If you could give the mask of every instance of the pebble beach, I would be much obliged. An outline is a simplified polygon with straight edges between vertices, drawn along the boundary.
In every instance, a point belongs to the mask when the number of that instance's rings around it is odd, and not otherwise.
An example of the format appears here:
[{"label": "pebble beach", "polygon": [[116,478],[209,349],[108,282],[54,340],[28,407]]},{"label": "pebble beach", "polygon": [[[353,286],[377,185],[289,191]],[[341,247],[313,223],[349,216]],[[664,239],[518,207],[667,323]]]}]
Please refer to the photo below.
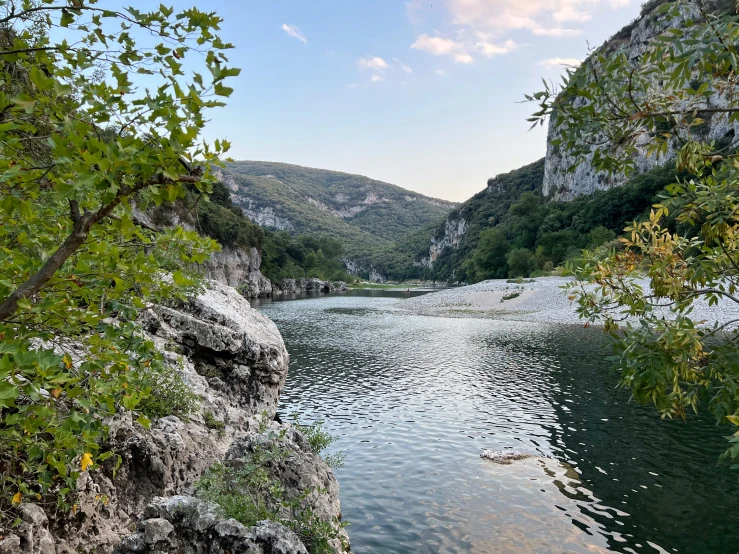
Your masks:
[{"label": "pebble beach", "polygon": [[[542,277],[534,279],[527,279],[516,282],[509,280],[488,280],[472,285],[447,289],[401,301],[398,308],[417,314],[448,317],[469,317],[562,324],[583,324],[576,311],[576,305],[569,301],[562,287],[572,280],[568,277]],[[692,315],[694,320],[706,326],[713,326],[716,322],[722,323],[739,318],[739,305],[730,300],[722,300],[715,306],[709,306],[706,301],[700,300],[695,303]],[[669,318],[670,311],[662,308],[663,316]],[[640,284],[644,287],[649,286],[645,278]],[[736,328],[736,324],[728,328]]]}]

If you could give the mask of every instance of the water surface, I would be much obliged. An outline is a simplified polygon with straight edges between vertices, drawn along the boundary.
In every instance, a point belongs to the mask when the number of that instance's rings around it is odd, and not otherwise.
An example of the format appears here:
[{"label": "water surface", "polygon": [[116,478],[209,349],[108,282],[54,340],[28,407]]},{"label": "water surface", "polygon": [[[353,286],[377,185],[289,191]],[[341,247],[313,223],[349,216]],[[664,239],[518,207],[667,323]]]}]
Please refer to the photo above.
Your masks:
[{"label": "water surface", "polygon": [[[263,303],[259,308],[279,326],[292,358],[280,413],[300,412],[305,420],[326,419],[326,429],[340,438],[331,449],[346,452],[346,465],[337,471],[344,519],[349,520],[353,550],[358,553],[585,553],[620,552],[739,553],[739,474],[716,464],[728,429],[717,429],[710,418],[691,418],[687,423],[659,420],[652,408],[628,403],[628,393],[617,389],[604,358],[605,341],[600,331],[571,326],[414,316],[396,309],[404,294],[385,291],[354,291],[344,295],[319,296],[300,301]],[[541,457],[503,467],[479,458],[482,449],[525,451]]]}]

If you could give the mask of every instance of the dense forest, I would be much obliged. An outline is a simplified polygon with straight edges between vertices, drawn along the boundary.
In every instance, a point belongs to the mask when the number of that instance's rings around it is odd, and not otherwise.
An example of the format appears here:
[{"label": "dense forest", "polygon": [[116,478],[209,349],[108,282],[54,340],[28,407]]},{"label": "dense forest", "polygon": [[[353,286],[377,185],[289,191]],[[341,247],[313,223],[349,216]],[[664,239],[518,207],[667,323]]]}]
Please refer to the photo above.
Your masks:
[{"label": "dense forest", "polygon": [[[408,274],[444,282],[475,282],[486,279],[547,274],[567,260],[578,257],[583,249],[592,249],[614,240],[632,220],[646,217],[657,196],[669,184],[675,181],[675,170],[672,164],[635,177],[623,186],[577,198],[568,202],[553,202],[542,197],[543,159],[522,168],[490,180],[487,188],[450,213],[449,220],[465,219],[467,226],[458,248],[444,248],[430,270],[416,266],[404,272],[402,268],[391,273],[391,278],[407,278]],[[443,221],[436,230],[436,237],[443,236],[445,225]]]}]

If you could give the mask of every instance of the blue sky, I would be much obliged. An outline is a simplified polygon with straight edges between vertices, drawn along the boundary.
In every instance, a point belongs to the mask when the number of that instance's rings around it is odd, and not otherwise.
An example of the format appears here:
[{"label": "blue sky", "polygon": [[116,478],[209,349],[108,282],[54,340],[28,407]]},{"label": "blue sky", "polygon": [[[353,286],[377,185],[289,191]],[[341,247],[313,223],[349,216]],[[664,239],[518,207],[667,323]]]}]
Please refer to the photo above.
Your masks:
[{"label": "blue sky", "polygon": [[539,159],[545,152],[545,130],[529,131],[526,119],[533,106],[519,103],[524,93],[539,90],[542,77],[553,78],[561,72],[560,61],[584,59],[589,43],[595,47],[637,16],[640,0],[333,0],[260,0],[236,1],[213,0],[198,7],[215,10],[226,19],[221,36],[237,47],[229,53],[234,66],[242,67],[242,75],[229,84],[236,89],[226,108],[215,113],[205,132],[208,139],[227,138],[232,142],[232,158],[277,161],[363,174],[432,196],[461,202],[485,187],[487,178]]}]

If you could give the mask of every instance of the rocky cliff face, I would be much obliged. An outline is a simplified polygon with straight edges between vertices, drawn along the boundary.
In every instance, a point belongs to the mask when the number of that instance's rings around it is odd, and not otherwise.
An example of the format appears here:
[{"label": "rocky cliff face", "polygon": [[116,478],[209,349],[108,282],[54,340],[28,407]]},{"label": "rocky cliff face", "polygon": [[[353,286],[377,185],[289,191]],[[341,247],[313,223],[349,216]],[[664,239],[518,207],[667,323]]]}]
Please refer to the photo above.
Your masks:
[{"label": "rocky cliff face", "polygon": [[238,289],[244,296],[252,298],[270,296],[272,292],[272,286],[269,280],[263,276],[260,270],[261,262],[261,256],[256,248],[249,249],[224,247],[220,252],[214,253],[205,265],[206,277]]},{"label": "rocky cliff face", "polygon": [[[622,174],[608,175],[597,171],[592,162],[592,153],[572,171],[568,171],[575,161],[575,157],[563,147],[553,145],[552,141],[561,138],[561,129],[550,122],[548,135],[543,194],[555,200],[570,200],[576,196],[625,184],[626,176]],[[615,35],[600,47],[583,64],[592,64],[597,56],[603,52],[625,51],[632,64],[638,64],[641,56],[649,49],[656,37],[673,28],[680,28],[688,20],[700,20],[701,16],[696,4],[694,9],[684,11],[679,18],[671,18],[654,10],[665,0],[651,0],[644,4],[640,17]],[[730,123],[726,114],[705,115],[706,123],[699,132],[708,140],[720,140],[728,136],[734,136],[739,130],[739,122]],[[645,136],[634,160],[637,172],[643,173],[674,158],[678,147],[676,138],[665,155],[648,156],[645,148],[649,138]],[[705,108],[724,108],[728,106],[728,97],[733,91],[712,94],[706,101]],[[719,12],[735,6],[735,2],[724,0],[701,0],[710,11]]]},{"label": "rocky cliff face", "polygon": [[432,237],[428,257],[424,257],[417,261],[417,265],[431,269],[434,263],[446,247],[457,249],[467,228],[467,223],[465,219],[461,217],[457,219],[453,218],[446,219],[444,231],[439,237]]},{"label": "rocky cliff face", "polygon": [[[338,485],[329,468],[318,457],[305,451],[305,441],[297,430],[271,422],[287,374],[289,357],[275,324],[255,310],[235,289],[211,280],[202,294],[177,307],[157,306],[142,314],[141,327],[165,358],[172,371],[176,371],[200,400],[197,410],[186,421],[172,415],[154,421],[149,429],[139,426],[126,411],[111,421],[108,448],[121,456],[121,465],[116,472],[110,463],[99,470],[83,473],[78,482],[74,511],[69,517],[52,520],[37,506],[29,504],[22,507],[23,525],[16,530],[0,531],[0,553],[69,554],[79,552],[110,553],[134,528],[139,531],[119,545],[118,552],[194,552],[303,553],[299,539],[281,526],[267,524],[248,529],[222,517],[212,506],[204,507],[195,499],[165,498],[174,495],[190,494],[194,483],[206,468],[227,458],[234,461],[247,446],[263,440],[278,427],[292,453],[275,474],[291,495],[309,494],[309,504],[326,517],[339,518]],[[307,489],[307,483],[320,483],[320,490]]]}]

